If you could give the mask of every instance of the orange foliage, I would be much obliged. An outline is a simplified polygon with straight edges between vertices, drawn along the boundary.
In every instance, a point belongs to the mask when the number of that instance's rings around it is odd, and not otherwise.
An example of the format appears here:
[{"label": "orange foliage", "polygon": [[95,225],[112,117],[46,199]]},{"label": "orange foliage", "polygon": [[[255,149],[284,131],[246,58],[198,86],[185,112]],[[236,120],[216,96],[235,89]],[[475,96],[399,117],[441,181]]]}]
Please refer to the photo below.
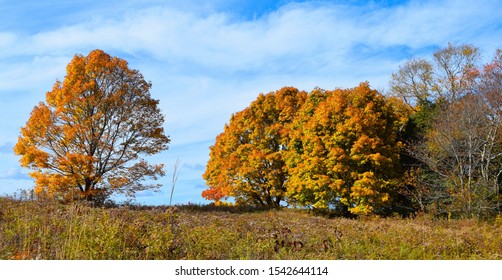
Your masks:
[{"label": "orange foliage", "polygon": [[216,139],[215,145],[211,147],[210,158],[204,176],[209,187],[202,195],[207,199],[218,201],[232,196],[240,203],[277,206],[283,200],[291,204],[324,208],[333,206],[344,207],[357,214],[367,214],[388,205],[397,187],[396,181],[399,174],[399,153],[402,145],[398,140],[398,130],[406,124],[410,109],[398,100],[387,101],[383,96],[364,83],[353,89],[328,91],[316,89],[308,95],[293,88],[285,88],[259,97],[246,109],[232,116],[230,122]]},{"label": "orange foliage", "polygon": [[203,197],[217,202],[228,197],[234,197],[237,204],[246,204],[276,206],[284,199],[285,189],[284,185],[287,177],[283,156],[289,145],[288,141],[289,125],[294,118],[298,109],[306,98],[306,93],[290,87],[286,87],[278,91],[267,94],[262,94],[246,109],[233,115],[229,124],[225,126],[224,132],[217,136],[215,145],[210,148],[210,158],[203,176],[207,182],[209,188],[202,193]]},{"label": "orange foliage", "polygon": [[[25,127],[21,128],[21,135],[15,147],[15,153],[21,156],[21,165],[35,170],[29,174],[36,180],[35,192],[53,197],[65,198],[78,196],[92,199],[98,194],[109,194],[113,191],[120,191],[130,194],[134,191],[156,186],[141,185],[143,178],[155,178],[163,173],[160,165],[150,165],[140,160],[139,155],[151,155],[166,149],[170,139],[163,133],[162,125],[164,118],[157,106],[159,102],[150,97],[149,90],[151,86],[138,71],[129,69],[126,61],[109,55],[100,50],[94,50],[87,56],[76,55],[66,68],[67,74],[64,80],[55,82],[53,89],[46,94],[46,101],[35,106]],[[128,178],[125,183],[123,178]]]}]

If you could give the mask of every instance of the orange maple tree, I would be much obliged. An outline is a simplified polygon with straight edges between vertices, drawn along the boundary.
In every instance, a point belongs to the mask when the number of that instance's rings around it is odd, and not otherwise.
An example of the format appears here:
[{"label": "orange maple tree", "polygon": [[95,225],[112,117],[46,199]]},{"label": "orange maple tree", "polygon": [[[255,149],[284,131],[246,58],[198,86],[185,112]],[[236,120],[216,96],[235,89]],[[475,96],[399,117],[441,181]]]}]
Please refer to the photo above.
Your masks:
[{"label": "orange maple tree", "polygon": [[203,197],[218,202],[229,197],[234,197],[237,204],[258,205],[276,207],[284,200],[286,191],[285,186],[287,178],[287,171],[283,157],[289,145],[289,125],[295,117],[298,110],[306,98],[306,93],[291,87],[285,87],[278,91],[260,95],[249,107],[233,115],[229,124],[225,125],[224,132],[217,136],[215,144],[210,148],[210,158],[203,176],[207,183],[209,188],[202,193]]},{"label": "orange maple tree", "polygon": [[21,134],[14,149],[15,153],[21,156],[21,165],[34,170],[29,175],[35,179],[35,194],[64,199],[84,199],[96,201],[117,192],[133,195],[136,191],[158,187],[160,185],[144,183],[148,179],[156,179],[164,174],[162,164],[150,164],[141,157],[151,155],[166,149],[169,139],[162,127],[165,118],[158,107],[159,101],[151,98],[150,92],[151,83],[145,81],[139,71],[128,68],[128,64],[125,60],[111,56],[100,50],[93,50],[87,56],[75,55],[67,67],[67,74],[62,82],[56,81],[53,89],[46,94],[46,101],[35,106],[25,127],[21,128]]}]

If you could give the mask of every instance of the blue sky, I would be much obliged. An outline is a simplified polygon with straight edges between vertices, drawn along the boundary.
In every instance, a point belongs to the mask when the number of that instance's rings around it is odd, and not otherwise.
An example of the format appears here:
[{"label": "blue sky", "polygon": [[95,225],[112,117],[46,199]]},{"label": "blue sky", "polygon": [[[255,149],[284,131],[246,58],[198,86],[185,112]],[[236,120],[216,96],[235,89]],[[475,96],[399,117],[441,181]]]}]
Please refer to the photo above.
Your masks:
[{"label": "blue sky", "polygon": [[21,189],[30,189],[33,183],[11,150],[33,107],[43,99],[56,80],[64,78],[66,66],[75,53],[87,55],[92,49],[100,49],[127,60],[131,68],[138,69],[153,85],[152,96],[160,101],[160,106],[166,116],[165,129],[172,140],[169,150],[150,158],[152,162],[164,163],[169,174],[159,181],[165,185],[160,192],[142,192],[137,195],[137,201],[146,204],[167,204],[169,200],[171,174],[176,158],[180,159],[182,167],[173,198],[174,203],[205,203],[200,194],[206,185],[201,177],[208,159],[209,147],[233,113],[243,109],[262,92],[266,93],[289,85],[308,91],[317,86],[326,89],[356,86],[359,82],[368,81],[375,89],[386,90],[391,73],[396,71],[401,63],[413,57],[428,57],[439,47],[446,46],[449,42],[474,44],[480,48],[484,61],[489,61],[497,48],[502,48],[502,2],[489,0],[467,1],[254,1],[222,0],[211,1],[177,0],[171,1],[149,0],[134,1],[56,0],[22,1],[0,0],[0,194],[9,194]]}]

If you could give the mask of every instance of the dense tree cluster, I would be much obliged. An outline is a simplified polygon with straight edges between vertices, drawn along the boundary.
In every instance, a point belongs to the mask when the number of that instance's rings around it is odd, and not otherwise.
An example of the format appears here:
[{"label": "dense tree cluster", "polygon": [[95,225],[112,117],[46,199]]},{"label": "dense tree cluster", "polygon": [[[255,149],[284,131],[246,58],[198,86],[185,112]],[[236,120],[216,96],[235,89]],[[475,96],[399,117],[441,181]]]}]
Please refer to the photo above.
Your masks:
[{"label": "dense tree cluster", "polygon": [[412,60],[404,64],[391,78],[391,93],[405,101],[413,109],[408,126],[413,128],[407,140],[406,154],[410,156],[410,160],[403,165],[407,168],[405,184],[405,194],[412,200],[414,207],[423,211],[432,211],[438,214],[462,217],[482,217],[501,213],[502,207],[502,51],[498,50],[492,62],[482,67],[478,66],[479,51],[476,47],[469,45],[456,45],[449,44],[446,48],[440,49],[433,54],[433,60]]},{"label": "dense tree cluster", "polygon": [[291,205],[308,206],[319,208],[335,208],[359,214],[365,214],[381,210],[390,204],[398,186],[397,181],[400,173],[399,162],[400,145],[399,132],[407,118],[400,115],[395,107],[396,101],[390,102],[382,95],[369,87],[369,83],[363,83],[352,89],[328,91],[317,89],[308,94],[293,88],[286,88],[260,96],[249,107],[233,116],[222,134],[217,137],[215,145],[211,147],[210,157],[204,177],[210,188],[203,192],[204,197],[217,201],[233,196],[237,203],[272,206],[277,206],[284,201]]},{"label": "dense tree cluster", "polygon": [[449,45],[433,53],[432,60],[413,59],[405,63],[391,77],[389,94],[384,95],[370,88],[368,82],[351,89],[324,90],[317,88],[308,93],[289,87],[261,95],[247,108],[233,115],[231,119],[210,149],[210,158],[203,176],[207,182],[208,188],[202,196],[219,204],[232,197],[237,204],[263,205],[274,207],[284,204],[305,207],[336,209],[342,213],[358,214],[429,211],[439,214],[473,217],[497,214],[501,212],[502,184],[502,51],[498,50],[493,61],[483,67],[478,67],[479,51],[474,45]]}]

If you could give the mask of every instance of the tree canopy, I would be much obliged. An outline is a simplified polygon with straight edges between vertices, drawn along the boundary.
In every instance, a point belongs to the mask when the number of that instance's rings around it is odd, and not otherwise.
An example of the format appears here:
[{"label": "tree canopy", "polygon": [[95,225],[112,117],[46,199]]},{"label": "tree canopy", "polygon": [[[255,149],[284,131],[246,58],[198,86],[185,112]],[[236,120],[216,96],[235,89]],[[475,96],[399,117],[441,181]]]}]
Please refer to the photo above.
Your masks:
[{"label": "tree canopy", "polygon": [[219,201],[223,198],[234,197],[239,204],[246,204],[277,207],[284,200],[286,192],[285,184],[288,178],[288,174],[285,165],[284,154],[289,148],[289,142],[290,124],[294,119],[300,107],[306,98],[306,93],[290,87],[285,87],[278,91],[260,95],[249,107],[233,115],[221,134],[217,136],[215,144],[210,148],[210,158],[203,176],[207,182],[209,188],[202,193],[203,197],[212,200]]},{"label": "tree canopy", "polygon": [[406,116],[399,116],[395,103],[389,102],[380,93],[371,89],[366,82],[353,89],[328,91],[316,89],[308,95],[294,88],[285,88],[265,95],[261,94],[249,107],[233,115],[231,119],[210,150],[210,158],[204,175],[209,187],[203,194],[205,198],[217,201],[233,196],[237,203],[277,206],[283,201],[292,204],[318,208],[341,207],[354,213],[369,213],[382,208],[390,201],[397,185],[394,181],[399,172],[399,148],[398,131],[406,120]]},{"label": "tree canopy", "polygon": [[295,203],[319,208],[338,207],[356,214],[367,214],[376,211],[389,204],[398,186],[396,179],[399,174],[399,155],[401,144],[397,135],[407,118],[400,118],[392,102],[387,102],[383,95],[370,88],[368,83],[363,83],[352,89],[316,92],[312,93],[299,115],[304,117],[296,120],[291,140],[294,144],[288,154],[288,165],[290,177],[288,181],[288,198]]},{"label": "tree canopy", "polygon": [[161,164],[150,164],[142,157],[155,154],[166,149],[170,139],[164,133],[163,127],[164,117],[158,106],[159,101],[152,98],[149,92],[152,83],[146,82],[140,72],[129,68],[125,60],[111,56],[100,50],[93,50],[87,56],[75,55],[66,68],[67,73],[63,81],[56,81],[51,91],[47,92],[45,101],[34,107],[14,149],[15,153],[21,156],[21,165],[34,170],[30,174],[35,180],[35,194],[65,199],[76,199],[99,200],[117,191],[131,196],[137,191],[160,186],[143,182],[148,179],[154,179],[165,174]]}]

